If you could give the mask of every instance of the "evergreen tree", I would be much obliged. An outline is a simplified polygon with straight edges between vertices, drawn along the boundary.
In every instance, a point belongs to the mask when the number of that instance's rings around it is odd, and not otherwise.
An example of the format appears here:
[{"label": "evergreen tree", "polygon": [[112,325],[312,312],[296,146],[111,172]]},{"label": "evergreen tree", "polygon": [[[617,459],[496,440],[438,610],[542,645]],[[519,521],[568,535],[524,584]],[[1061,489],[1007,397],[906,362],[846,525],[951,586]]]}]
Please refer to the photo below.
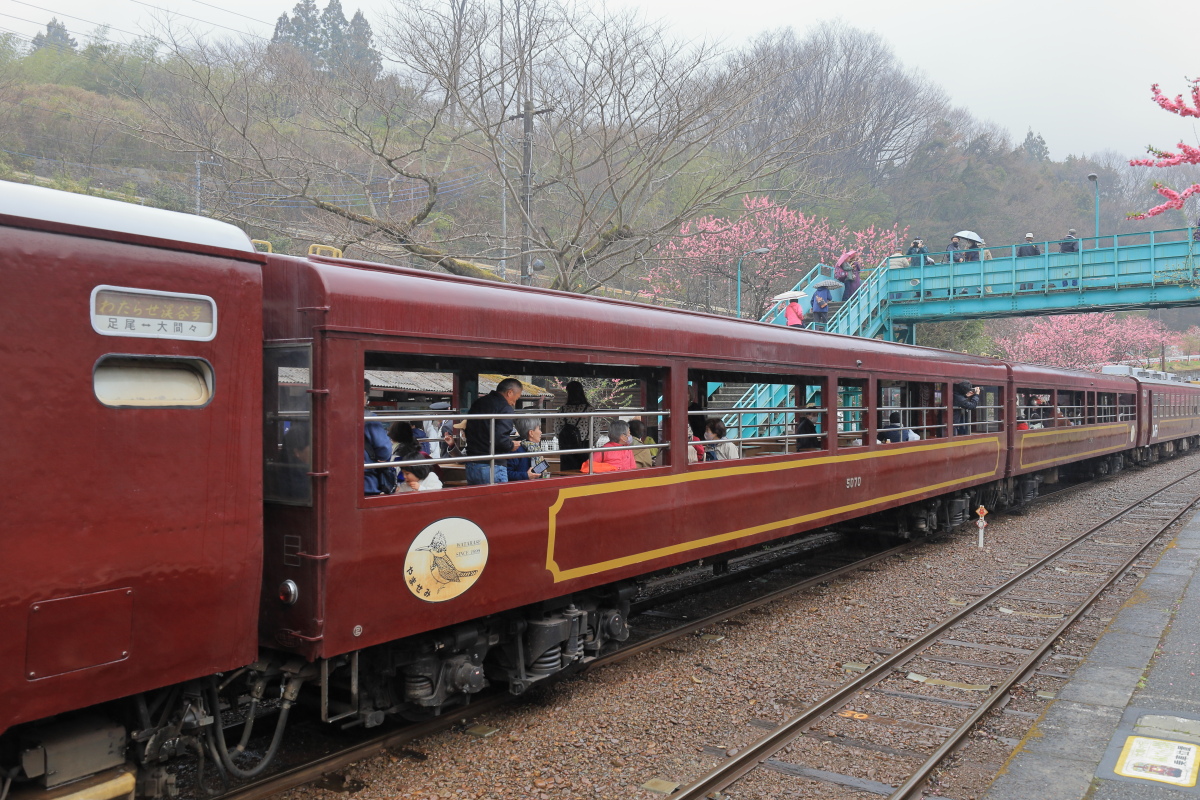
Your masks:
[{"label": "evergreen tree", "polygon": [[1050,160],[1050,156],[1047,144],[1042,136],[1029,129],[1026,137],[1020,148],[1027,156],[1038,162],[1045,162]]},{"label": "evergreen tree", "polygon": [[324,48],[324,39],[321,23],[321,18],[314,0],[302,0],[294,7],[292,16],[282,15],[277,22],[275,33],[272,38],[272,43],[287,45],[302,53],[315,65],[319,65]]},{"label": "evergreen tree", "polygon": [[344,15],[340,0],[330,0],[320,18],[320,30],[322,42],[321,55],[322,66],[327,70],[335,70],[345,55],[347,34],[349,24]]},{"label": "evergreen tree", "polygon": [[324,11],[319,11],[314,0],[301,0],[294,8],[291,16],[284,14],[278,19],[271,43],[290,46],[303,54],[314,68],[329,71],[341,69],[365,70],[374,76],[381,70],[381,56],[372,46],[373,33],[361,11],[356,12],[352,20],[347,22],[340,0],[330,0]]},{"label": "evergreen tree", "polygon": [[358,71],[362,71],[373,76],[381,72],[382,62],[380,54],[373,48],[373,34],[370,26],[361,11],[357,11],[349,24],[346,38],[347,58],[344,65]]},{"label": "evergreen tree", "polygon": [[46,34],[39,33],[32,39],[32,47],[34,51],[46,47],[50,47],[62,50],[70,50],[74,51],[77,47],[77,42],[69,35],[64,23],[59,22],[55,17],[47,25]]}]

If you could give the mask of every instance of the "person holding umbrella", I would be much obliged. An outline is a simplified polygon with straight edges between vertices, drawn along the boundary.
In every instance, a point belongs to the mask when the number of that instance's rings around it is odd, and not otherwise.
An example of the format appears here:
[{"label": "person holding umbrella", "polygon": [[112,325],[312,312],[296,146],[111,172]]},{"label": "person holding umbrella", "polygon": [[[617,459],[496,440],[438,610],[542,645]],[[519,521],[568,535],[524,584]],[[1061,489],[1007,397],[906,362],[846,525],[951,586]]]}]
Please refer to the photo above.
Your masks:
[{"label": "person holding umbrella", "polygon": [[845,302],[851,299],[861,283],[861,260],[857,257],[858,251],[851,250],[844,253],[840,256],[835,266],[834,278],[843,282],[844,286],[842,301]]},{"label": "person holding umbrella", "polygon": [[798,298],[791,298],[788,303],[785,309],[785,319],[788,327],[797,328],[804,328],[804,320],[802,311]]},{"label": "person holding umbrella", "polygon": [[815,284],[815,291],[810,306],[813,316],[814,323],[820,323],[823,327],[828,319],[828,309],[832,300],[831,289],[842,288],[842,284],[836,280],[826,279]]},{"label": "person holding umbrella", "polygon": [[773,299],[776,302],[787,302],[784,310],[785,324],[789,327],[798,328],[804,328],[804,318],[802,309],[799,303],[799,299],[807,296],[805,292],[796,290],[793,290],[776,295]]}]

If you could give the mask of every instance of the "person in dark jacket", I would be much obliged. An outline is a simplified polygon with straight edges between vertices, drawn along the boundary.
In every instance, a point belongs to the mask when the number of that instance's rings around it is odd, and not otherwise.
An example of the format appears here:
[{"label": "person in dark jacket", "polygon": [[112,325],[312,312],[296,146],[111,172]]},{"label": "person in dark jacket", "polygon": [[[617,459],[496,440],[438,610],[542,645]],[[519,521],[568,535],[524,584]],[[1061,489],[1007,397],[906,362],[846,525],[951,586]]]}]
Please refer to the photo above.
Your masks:
[{"label": "person in dark jacket", "polygon": [[[512,437],[515,427],[512,417],[494,420],[494,438],[491,433],[493,420],[484,419],[468,419],[466,426],[467,455],[471,456],[508,454],[517,450],[518,444]],[[499,383],[496,389],[475,401],[469,409],[469,414],[515,414],[515,405],[524,391],[520,381],[514,378],[506,378]],[[472,485],[508,482],[508,473],[505,460],[496,461],[494,471],[488,461],[467,462],[465,466],[468,484]]]},{"label": "person in dark jacket", "polygon": [[931,264],[931,260],[927,258],[928,251],[921,239],[915,239],[905,255],[909,256],[909,262],[910,266],[917,267],[925,266]]},{"label": "person in dark jacket", "polygon": [[972,242],[963,254],[961,260],[968,262],[976,262],[980,261],[980,248],[978,242]]},{"label": "person in dark jacket", "polygon": [[[364,463],[372,463],[387,462],[391,460],[392,450],[383,424],[379,422],[365,422],[364,427]],[[392,494],[396,487],[395,469],[390,467],[364,469],[364,495]],[[364,410],[369,402],[370,381],[364,378]],[[373,412],[366,410],[366,416],[374,416]]]},{"label": "person in dark jacket", "polygon": [[1033,242],[1034,237],[1032,233],[1025,234],[1025,243],[1018,247],[1017,252],[1017,257],[1022,257],[1041,256],[1040,248]]},{"label": "person in dark jacket", "polygon": [[817,430],[816,423],[818,415],[815,409],[815,404],[810,403],[805,406],[805,410],[798,416],[796,427],[796,445],[798,451],[823,448],[822,438]]},{"label": "person in dark jacket", "polygon": [[957,236],[953,236],[947,248],[947,254],[945,259],[945,263],[954,263],[961,262],[963,259],[961,242]]},{"label": "person in dark jacket", "polygon": [[819,323],[823,325],[827,323],[829,306],[832,300],[832,296],[829,288],[825,287],[818,287],[814,293],[810,306],[812,313],[812,324]]},{"label": "person in dark jacket", "polygon": [[1076,237],[1076,229],[1069,229],[1066,239],[1060,242],[1058,246],[1060,253],[1073,253],[1078,252],[1078,241]]},{"label": "person in dark jacket", "polygon": [[953,418],[955,435],[966,435],[970,433],[971,412],[979,405],[979,389],[967,381],[961,381],[953,385],[953,398],[954,413]]}]

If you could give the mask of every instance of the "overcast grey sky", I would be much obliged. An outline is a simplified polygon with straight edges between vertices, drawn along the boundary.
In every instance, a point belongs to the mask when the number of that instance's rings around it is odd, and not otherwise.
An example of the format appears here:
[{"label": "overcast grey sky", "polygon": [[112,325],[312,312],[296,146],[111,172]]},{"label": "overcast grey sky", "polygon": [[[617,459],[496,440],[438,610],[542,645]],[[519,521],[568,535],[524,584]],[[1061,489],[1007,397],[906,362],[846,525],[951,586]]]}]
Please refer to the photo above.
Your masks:
[{"label": "overcast grey sky", "polygon": [[[1194,145],[1200,140],[1200,126],[1162,111],[1150,100],[1150,84],[1157,82],[1172,96],[1185,90],[1185,78],[1200,75],[1200,59],[1194,42],[1200,9],[1190,3],[1176,4],[1163,11],[1126,0],[1007,0],[1003,2],[951,2],[947,0],[853,0],[839,4],[772,0],[626,0],[654,19],[665,21],[685,39],[710,38],[737,44],[766,29],[789,26],[801,33],[818,21],[839,18],[850,25],[879,33],[892,46],[903,63],[921,71],[945,89],[955,104],[968,108],[975,117],[1001,124],[1019,142],[1030,127],[1044,136],[1054,158],[1113,150],[1127,157],[1141,157],[1147,144],[1171,149],[1180,139]],[[249,32],[268,37],[279,14],[292,10],[293,0],[7,0],[0,0],[0,29],[31,37],[56,14],[79,39],[101,22],[113,26],[112,38],[127,38],[117,31],[140,32],[152,25],[156,7],[196,18],[197,29],[211,28],[216,33]],[[348,16],[360,7],[374,26],[391,3],[387,0],[342,0]]]}]

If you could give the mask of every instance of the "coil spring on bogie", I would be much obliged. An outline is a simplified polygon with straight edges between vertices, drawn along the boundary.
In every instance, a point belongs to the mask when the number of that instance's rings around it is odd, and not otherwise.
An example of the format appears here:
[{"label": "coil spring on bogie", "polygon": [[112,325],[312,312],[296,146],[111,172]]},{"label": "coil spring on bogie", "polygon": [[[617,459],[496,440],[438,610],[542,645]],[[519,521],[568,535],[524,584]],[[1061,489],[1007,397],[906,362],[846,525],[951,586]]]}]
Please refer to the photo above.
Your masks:
[{"label": "coil spring on bogie", "polygon": [[433,683],[432,678],[426,675],[415,675],[409,674],[405,676],[405,694],[406,698],[413,699],[428,697],[433,694]]},{"label": "coil spring on bogie", "polygon": [[533,663],[530,668],[531,672],[547,674],[557,671],[561,665],[560,647],[556,646],[548,649],[539,656]]}]

